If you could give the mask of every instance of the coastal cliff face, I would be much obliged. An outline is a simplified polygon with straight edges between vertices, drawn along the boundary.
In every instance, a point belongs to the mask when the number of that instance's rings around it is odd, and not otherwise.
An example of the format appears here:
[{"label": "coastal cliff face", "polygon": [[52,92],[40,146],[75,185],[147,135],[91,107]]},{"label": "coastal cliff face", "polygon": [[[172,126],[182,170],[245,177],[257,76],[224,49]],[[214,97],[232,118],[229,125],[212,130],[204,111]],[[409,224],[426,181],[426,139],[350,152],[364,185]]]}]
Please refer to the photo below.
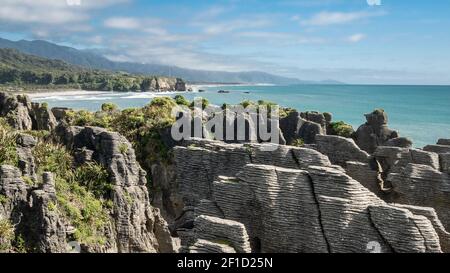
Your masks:
[{"label": "coastal cliff face", "polygon": [[[225,145],[219,142],[202,140],[192,140],[187,147],[176,147],[174,151],[177,170],[177,183],[184,201],[185,210],[172,227],[180,237],[186,251],[199,248],[205,239],[231,246],[238,252],[248,252],[239,241],[249,242],[253,252],[366,252],[371,243],[375,242],[379,244],[382,252],[439,252],[448,246],[448,237],[443,235],[439,236],[439,230],[446,234],[432,208],[398,206],[386,203],[359,182],[348,175],[342,167],[332,164],[326,156],[311,149],[281,146],[274,152],[267,152],[262,149],[265,144],[238,145]],[[204,228],[204,216],[213,217],[214,225],[220,225],[225,232],[217,234],[217,228]],[[226,226],[237,226],[240,222],[247,232],[240,232],[241,240],[234,238],[239,234]],[[217,219],[226,219],[234,222],[221,221]]]},{"label": "coastal cliff face", "polygon": [[[130,143],[122,135],[95,127],[74,127],[60,124],[46,140],[23,133],[16,134],[14,130],[2,128],[1,135],[2,139],[8,137],[17,140],[13,147],[17,152],[17,158],[0,164],[0,219],[8,236],[1,234],[1,251],[67,252],[73,247],[79,247],[81,252],[177,252],[177,243],[170,235],[167,223],[161,216],[158,209],[151,206],[146,183],[146,173],[136,160],[135,153]],[[51,111],[46,111],[44,115],[34,115],[42,106],[27,108],[27,99],[23,97],[7,100],[9,112],[4,116],[11,117],[8,122],[17,129],[31,130],[40,124],[49,124],[48,120],[55,120]],[[52,160],[59,153],[64,155],[60,158],[68,161]],[[96,179],[104,175],[104,179]]]},{"label": "coastal cliff face", "polygon": [[[387,114],[379,109],[365,116],[368,121],[355,132],[345,124],[333,122],[330,113],[288,111],[280,121],[279,131],[283,144],[237,142],[233,143],[194,138],[181,142],[173,142],[162,123],[152,128],[159,134],[157,140],[138,145],[139,138],[128,132],[137,129],[129,126],[122,134],[94,126],[73,126],[65,121],[63,109],[49,109],[44,105],[31,103],[27,97],[0,93],[0,116],[7,124],[0,123],[0,140],[4,146],[0,158],[0,223],[4,231],[0,236],[0,251],[67,252],[73,241],[81,242],[81,251],[86,252],[257,252],[315,252],[330,253],[379,251],[384,252],[450,252],[450,218],[449,209],[450,161],[450,140],[443,139],[422,149],[413,149],[410,141],[387,127]],[[159,101],[143,110],[150,118],[155,112],[159,115],[167,101]],[[302,147],[287,146],[283,143],[294,144]],[[43,136],[43,130],[52,132]]]}]

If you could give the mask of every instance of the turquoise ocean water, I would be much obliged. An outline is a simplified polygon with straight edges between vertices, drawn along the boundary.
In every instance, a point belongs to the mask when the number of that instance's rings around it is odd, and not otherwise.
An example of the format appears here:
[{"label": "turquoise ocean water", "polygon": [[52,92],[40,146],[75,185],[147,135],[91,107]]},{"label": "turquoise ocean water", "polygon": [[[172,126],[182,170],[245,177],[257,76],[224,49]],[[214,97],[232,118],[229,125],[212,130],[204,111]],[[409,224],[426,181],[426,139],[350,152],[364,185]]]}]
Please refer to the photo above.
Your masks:
[{"label": "turquoise ocean water", "polygon": [[[302,111],[319,111],[332,113],[335,121],[342,120],[352,125],[355,129],[365,122],[364,114],[370,112],[376,108],[381,108],[386,110],[389,116],[389,126],[394,129],[399,130],[401,136],[406,136],[412,138],[416,147],[421,147],[428,144],[435,144],[438,138],[450,138],[450,86],[410,86],[322,85],[268,86],[221,86],[199,87],[207,92],[182,93],[185,97],[191,100],[196,97],[205,97],[212,103],[219,105],[226,103],[238,103],[244,100],[269,100],[286,107],[292,107]],[[156,95],[152,93],[86,92],[87,93],[65,95],[61,93],[54,93],[38,95],[33,95],[33,100],[41,102],[45,101],[52,107],[70,107],[75,109],[98,110],[103,102],[112,102],[118,104],[121,108],[136,107],[145,105]],[[231,93],[218,93],[217,90],[229,90]],[[172,92],[169,96],[176,96]]]}]

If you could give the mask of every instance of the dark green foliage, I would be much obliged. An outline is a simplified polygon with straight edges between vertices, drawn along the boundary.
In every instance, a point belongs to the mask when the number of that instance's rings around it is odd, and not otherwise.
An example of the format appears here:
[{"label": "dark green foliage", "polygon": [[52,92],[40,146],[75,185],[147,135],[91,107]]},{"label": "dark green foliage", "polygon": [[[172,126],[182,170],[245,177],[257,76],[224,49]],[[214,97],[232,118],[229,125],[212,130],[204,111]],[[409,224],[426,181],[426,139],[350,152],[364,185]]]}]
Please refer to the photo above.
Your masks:
[{"label": "dark green foliage", "polygon": [[180,95],[176,95],[174,98],[175,102],[179,105],[190,106],[190,103],[184,96]]},{"label": "dark green foliage", "polygon": [[118,108],[118,106],[116,104],[112,103],[103,103],[101,107],[102,111],[107,112],[112,112],[117,110]]},{"label": "dark green foliage", "polygon": [[78,182],[82,186],[84,186],[87,190],[91,192],[98,198],[107,197],[112,189],[112,185],[109,182],[109,176],[107,171],[101,166],[95,163],[87,163],[81,166],[80,166],[74,170],[73,175],[74,180]]},{"label": "dark green foliage", "polygon": [[303,145],[305,144],[303,139],[301,138],[296,138],[298,139],[294,139],[291,144],[291,146],[301,147],[305,146]]},{"label": "dark green foliage", "polygon": [[[147,77],[140,75],[131,75],[127,73],[120,73],[97,70],[93,70],[73,65],[57,60],[52,60],[24,54],[12,49],[0,49],[0,85],[19,87],[24,87],[29,89],[40,88],[79,88],[87,90],[116,91],[147,91],[151,89],[152,79],[157,83],[156,77]],[[175,85],[176,79],[171,79]],[[156,84],[155,89],[159,88]]]},{"label": "dark green foliage", "polygon": [[103,233],[110,220],[110,200],[108,200],[112,186],[107,171],[102,167],[95,163],[86,164],[78,167],[74,167],[72,155],[63,147],[52,143],[40,140],[37,145],[33,150],[33,156],[38,167],[37,170],[39,177],[44,172],[52,172],[55,180],[57,196],[57,203],[51,205],[50,209],[58,212],[72,225],[77,229],[73,238],[82,243],[89,244],[104,244],[106,240]]},{"label": "dark green foliage", "polygon": [[[104,111],[110,109],[111,104],[104,104],[101,111],[96,113],[85,111],[71,111],[66,114],[66,122],[71,125],[82,126],[97,126],[118,132],[127,138],[132,144],[138,158],[143,165],[150,166],[156,162],[168,160],[169,156],[169,151],[165,145],[161,138],[160,132],[167,129],[175,122],[175,118],[172,114],[172,110],[178,105],[175,100],[169,97],[156,97],[147,106],[140,108],[133,108],[108,112]],[[178,101],[183,100],[179,96]]]},{"label": "dark green foliage", "polygon": [[18,166],[18,155],[16,149],[16,139],[17,135],[12,130],[7,123],[5,119],[0,118],[0,165],[7,164],[7,165]]},{"label": "dark green foliage", "polygon": [[334,122],[330,124],[332,130],[331,130],[330,134],[333,135],[341,136],[343,137],[350,138],[353,136],[354,132],[353,127],[350,125],[349,125],[342,121],[337,121],[339,122]]}]

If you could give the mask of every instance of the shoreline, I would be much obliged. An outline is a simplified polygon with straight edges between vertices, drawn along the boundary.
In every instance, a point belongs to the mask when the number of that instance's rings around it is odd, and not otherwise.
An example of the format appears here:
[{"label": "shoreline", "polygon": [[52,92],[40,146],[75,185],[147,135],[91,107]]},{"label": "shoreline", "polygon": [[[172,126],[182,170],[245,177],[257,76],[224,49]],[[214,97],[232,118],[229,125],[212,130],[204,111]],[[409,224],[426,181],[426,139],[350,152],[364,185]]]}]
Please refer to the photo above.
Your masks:
[{"label": "shoreline", "polygon": [[121,94],[140,94],[151,95],[149,94],[160,95],[178,94],[189,93],[199,93],[199,90],[206,88],[224,87],[239,86],[277,86],[273,84],[258,83],[260,84],[243,84],[245,83],[237,84],[212,84],[214,83],[209,84],[205,83],[206,84],[191,84],[187,85],[186,91],[144,91],[126,91],[128,92],[120,91],[107,91],[72,89],[41,89],[37,90],[15,91],[6,91],[14,94],[17,93],[28,95],[31,98],[43,98],[47,96],[64,96],[91,95],[112,94],[116,95]]}]

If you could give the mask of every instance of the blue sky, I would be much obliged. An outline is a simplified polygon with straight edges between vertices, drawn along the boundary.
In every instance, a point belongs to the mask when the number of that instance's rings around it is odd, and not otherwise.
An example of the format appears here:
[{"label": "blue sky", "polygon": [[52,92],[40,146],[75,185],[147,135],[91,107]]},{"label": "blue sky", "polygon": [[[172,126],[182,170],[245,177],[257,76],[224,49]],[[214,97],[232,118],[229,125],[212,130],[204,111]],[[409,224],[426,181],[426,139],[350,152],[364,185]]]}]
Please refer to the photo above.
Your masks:
[{"label": "blue sky", "polygon": [[450,84],[450,0],[381,0],[380,5],[368,5],[376,0],[213,0],[150,1],[133,0],[0,0],[0,37],[12,39],[43,39],[79,48],[96,50],[112,60],[167,64],[198,69],[236,71],[258,70],[306,80],[320,80],[333,79],[351,83],[390,84]]}]

